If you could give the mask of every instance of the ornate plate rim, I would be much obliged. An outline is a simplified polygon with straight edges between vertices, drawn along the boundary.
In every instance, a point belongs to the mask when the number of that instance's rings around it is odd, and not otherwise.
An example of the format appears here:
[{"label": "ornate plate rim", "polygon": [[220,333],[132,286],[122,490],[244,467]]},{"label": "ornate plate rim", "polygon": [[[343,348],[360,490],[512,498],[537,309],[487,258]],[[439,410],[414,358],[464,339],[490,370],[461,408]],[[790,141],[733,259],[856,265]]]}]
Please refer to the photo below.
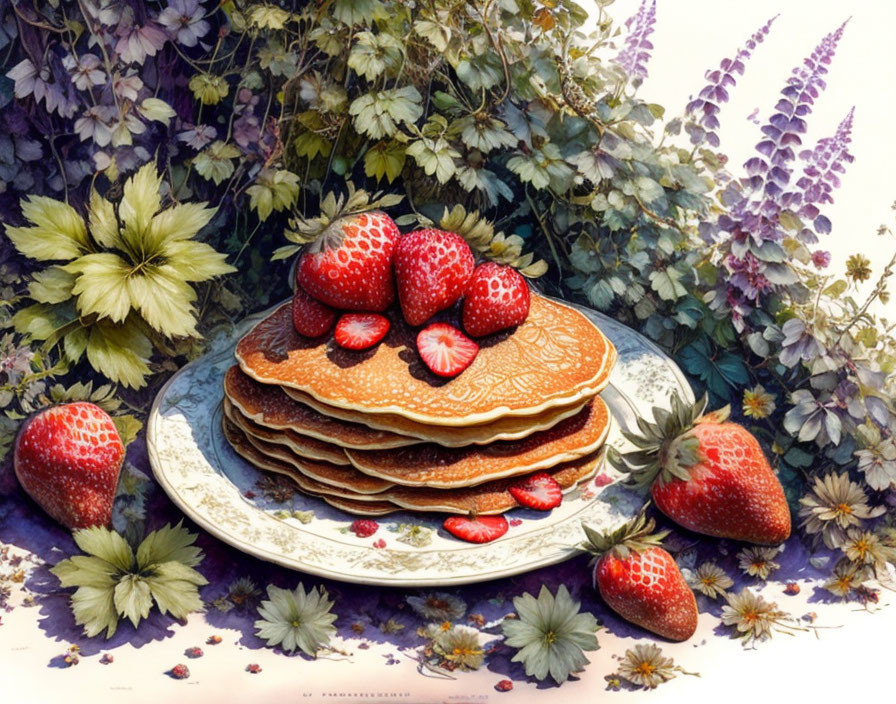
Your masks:
[{"label": "ornate plate rim", "polygon": [[[147,421],[147,454],[156,480],[174,504],[191,520],[214,537],[247,554],[284,567],[321,577],[358,584],[397,587],[425,587],[458,585],[483,582],[519,574],[567,560],[582,552],[574,546],[560,547],[546,556],[542,554],[524,562],[514,561],[505,568],[473,573],[462,573],[451,576],[401,572],[390,574],[353,573],[325,567],[271,551],[255,544],[246,538],[228,531],[215,524],[212,518],[199,510],[184,496],[164,470],[156,441],[157,425],[164,420],[159,408],[171,386],[187,371],[198,365],[212,363],[230,352],[238,340],[232,332],[220,349],[213,350],[182,367],[165,383],[155,396]],[[622,329],[624,334],[636,336],[641,344],[663,361],[670,374],[687,396],[692,396],[691,388],[681,370],[656,344],[623,324],[597,311],[565,301],[560,301],[576,308],[595,322],[612,339],[609,329]],[[498,545],[506,549],[511,541],[534,538],[555,531],[557,527],[575,520],[598,500],[594,499],[561,520],[496,543],[480,545],[459,543],[457,548],[419,549],[416,554],[469,552],[478,553]],[[248,317],[235,326],[234,333],[251,320],[260,319],[279,304]],[[252,507],[261,520],[281,521],[260,508]],[[606,388],[615,390],[618,397],[634,410],[631,400],[611,383]],[[382,554],[389,552],[368,546],[354,546]],[[314,536],[319,539],[334,542],[330,537]],[[220,412],[220,403],[215,406],[216,418]],[[221,469],[209,463],[209,467],[217,472]],[[614,425],[619,423],[611,418]]]}]

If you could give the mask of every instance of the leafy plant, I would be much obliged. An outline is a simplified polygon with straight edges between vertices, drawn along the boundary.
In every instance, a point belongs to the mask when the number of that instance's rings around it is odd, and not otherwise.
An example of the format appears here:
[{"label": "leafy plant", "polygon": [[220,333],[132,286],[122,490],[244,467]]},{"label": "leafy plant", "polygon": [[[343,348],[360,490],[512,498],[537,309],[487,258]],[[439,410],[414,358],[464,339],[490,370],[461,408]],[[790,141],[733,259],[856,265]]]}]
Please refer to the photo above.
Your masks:
[{"label": "leafy plant", "polygon": [[21,254],[42,262],[55,262],[34,275],[27,294],[36,303],[17,312],[13,320],[16,329],[51,348],[60,343],[66,359],[74,365],[85,355],[92,367],[123,386],[138,387],[144,385],[153,346],[160,346],[165,338],[197,335],[194,302],[197,294],[188,282],[200,282],[234,270],[211,246],[191,239],[208,223],[215,212],[203,204],[184,203],[161,209],[161,179],[152,164],[147,164],[125,183],[118,209],[95,190],[91,194],[87,223],[69,204],[35,195],[23,202],[23,213],[30,226],[5,228],[7,235]]},{"label": "leafy plant", "polygon": [[193,545],[196,536],[178,524],[173,527],[168,525],[147,535],[135,551],[120,534],[101,526],[96,526],[76,531],[73,535],[75,542],[86,555],[77,555],[57,563],[51,570],[63,587],[77,587],[70,601],[77,625],[83,625],[85,635],[93,637],[105,630],[107,640],[115,633],[121,618],[128,618],[135,627],[149,615],[154,601],[162,614],[171,613],[175,618],[184,619],[191,612],[203,609],[197,588],[208,582],[195,568],[203,559],[202,551]]},{"label": "leafy plant", "polygon": [[267,588],[268,599],[263,601],[257,610],[261,618],[255,621],[258,636],[266,641],[269,647],[279,646],[288,653],[297,649],[314,658],[320,649],[329,643],[330,635],[336,631],[332,624],[338,617],[330,611],[333,605],[325,589],[316,587],[307,592],[301,583],[293,590],[282,589],[270,584]]},{"label": "leafy plant", "polygon": [[572,600],[565,585],[560,585],[555,596],[543,585],[537,598],[527,593],[513,599],[513,603],[519,618],[515,620],[503,620],[502,625],[506,644],[518,650],[512,660],[525,664],[526,674],[542,681],[549,676],[558,684],[565,682],[570,675],[581,670],[589,662],[583,651],[595,650],[599,647],[594,633],[600,628],[592,614],[580,612],[580,604]]}]

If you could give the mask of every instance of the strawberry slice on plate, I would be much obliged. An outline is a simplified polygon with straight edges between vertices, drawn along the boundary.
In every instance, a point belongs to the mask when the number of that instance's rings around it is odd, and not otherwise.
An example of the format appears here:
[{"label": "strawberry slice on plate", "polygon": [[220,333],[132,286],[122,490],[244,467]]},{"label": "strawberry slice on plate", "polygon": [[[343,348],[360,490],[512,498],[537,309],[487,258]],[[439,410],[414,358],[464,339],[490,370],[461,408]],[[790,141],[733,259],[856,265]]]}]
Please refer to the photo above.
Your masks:
[{"label": "strawberry slice on plate", "polygon": [[484,543],[492,541],[504,535],[509,529],[508,523],[502,514],[476,517],[456,516],[447,517],[443,524],[443,528],[455,537],[468,542],[477,543]]},{"label": "strawberry slice on plate", "polygon": [[308,295],[304,290],[297,286],[292,303],[292,314],[293,324],[297,332],[303,336],[313,338],[322,336],[332,328],[338,313],[332,308]]},{"label": "strawberry slice on plate", "polygon": [[562,489],[558,482],[549,474],[544,472],[539,472],[528,477],[520,483],[509,487],[508,490],[517,502],[527,508],[538,510],[549,510],[559,506],[562,501]]},{"label": "strawberry slice on plate", "polygon": [[437,375],[445,377],[454,377],[469,366],[479,352],[479,346],[455,327],[446,323],[433,323],[419,332],[416,340],[418,351],[427,367]]},{"label": "strawberry slice on plate", "polygon": [[390,321],[384,316],[373,313],[349,313],[341,316],[334,331],[334,337],[338,345],[344,348],[352,350],[362,350],[370,348],[384,338],[390,327]]}]

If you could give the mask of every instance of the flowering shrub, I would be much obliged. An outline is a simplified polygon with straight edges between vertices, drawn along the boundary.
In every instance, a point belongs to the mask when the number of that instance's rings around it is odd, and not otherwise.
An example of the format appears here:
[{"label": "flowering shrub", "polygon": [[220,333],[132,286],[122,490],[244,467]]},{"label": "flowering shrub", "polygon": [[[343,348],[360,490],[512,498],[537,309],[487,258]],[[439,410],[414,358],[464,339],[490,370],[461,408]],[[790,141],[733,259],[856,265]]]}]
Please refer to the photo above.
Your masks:
[{"label": "flowering shrub", "polygon": [[[79,1],[0,5],[0,46],[11,59],[0,89],[0,178],[0,214],[21,253],[48,263],[37,273],[34,261],[5,256],[0,283],[14,293],[15,332],[5,332],[0,398],[15,413],[27,412],[48,377],[75,369],[86,337],[88,362],[111,380],[137,387],[148,373],[170,369],[201,350],[192,337],[224,318],[267,303],[287,290],[269,286],[286,265],[271,262],[285,238],[301,243],[301,224],[332,216],[333,207],[386,190],[401,225],[437,223],[462,231],[478,246],[536,276],[545,268],[520,251],[525,244],[551,264],[543,286],[608,312],[662,343],[717,404],[732,402],[776,459],[795,511],[821,476],[850,477],[872,505],[883,506],[896,485],[895,345],[889,328],[869,314],[874,300],[885,300],[893,261],[867,301],[854,300],[856,284],[871,276],[866,258],[851,257],[844,277],[829,275],[830,256],[819,243],[834,227],[824,213],[848,163],[853,111],[848,111],[834,136],[803,146],[807,123],[846,25],[833,30],[793,72],[760,132],[756,155],[737,172],[719,151],[720,110],[775,24],[772,18],[706,76],[706,83],[673,120],[637,92],[649,69],[657,3],[646,0],[619,33],[599,0],[592,32],[584,30],[587,12],[574,2],[339,0],[305,3]],[[238,271],[222,285],[200,282],[226,269],[219,258],[180,292],[174,322],[141,307],[139,296],[120,299],[115,310],[90,297],[92,268],[77,262],[118,248],[91,225],[92,246],[67,258],[22,248],[22,224],[35,221],[36,196],[64,198],[75,213],[93,212],[92,195],[114,205],[126,226],[127,180],[145,163],[157,164],[161,194],[183,210],[207,200],[218,213],[190,230],[209,247],[227,254]],[[90,354],[89,341],[114,324],[134,331],[137,361],[127,370]],[[66,306],[78,313],[63,334],[37,320],[35,305]],[[65,293],[47,290],[48,271],[64,286]],[[857,528],[884,523],[872,510]]]}]

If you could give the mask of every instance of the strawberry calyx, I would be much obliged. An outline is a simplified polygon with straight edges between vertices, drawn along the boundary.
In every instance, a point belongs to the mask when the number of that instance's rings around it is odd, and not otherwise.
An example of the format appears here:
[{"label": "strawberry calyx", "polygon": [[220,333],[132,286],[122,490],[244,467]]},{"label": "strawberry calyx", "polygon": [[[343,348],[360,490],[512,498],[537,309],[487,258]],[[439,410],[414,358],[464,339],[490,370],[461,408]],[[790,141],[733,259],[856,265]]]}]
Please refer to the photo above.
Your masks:
[{"label": "strawberry calyx", "polygon": [[340,245],[343,234],[340,220],[365,212],[384,209],[398,204],[404,197],[380,192],[370,194],[362,189],[356,189],[352,183],[347,183],[347,194],[329,193],[321,200],[319,216],[309,218],[297,213],[288,222],[289,227],[283,232],[287,239],[298,245],[308,245],[308,251],[317,252],[327,249],[335,249]]},{"label": "strawberry calyx", "polygon": [[646,517],[647,503],[635,517],[615,530],[606,532],[599,532],[586,524],[581,524],[587,537],[578,547],[594,555],[595,561],[608,554],[614,555],[620,559],[627,559],[633,552],[638,553],[653,547],[661,546],[663,539],[669,534],[668,530],[656,531],[656,525],[654,519]]},{"label": "strawberry calyx", "polygon": [[647,488],[656,481],[662,486],[676,479],[684,481],[689,481],[691,468],[704,461],[698,440],[692,431],[696,424],[709,422],[722,423],[730,416],[730,407],[726,406],[715,411],[704,413],[708,402],[706,393],[694,403],[688,403],[677,393],[671,396],[671,409],[656,407],[652,409],[654,423],[637,417],[638,434],[622,429],[623,436],[639,449],[623,455],[614,448],[609,448],[608,459],[615,468],[629,475],[628,484],[636,488]]}]

